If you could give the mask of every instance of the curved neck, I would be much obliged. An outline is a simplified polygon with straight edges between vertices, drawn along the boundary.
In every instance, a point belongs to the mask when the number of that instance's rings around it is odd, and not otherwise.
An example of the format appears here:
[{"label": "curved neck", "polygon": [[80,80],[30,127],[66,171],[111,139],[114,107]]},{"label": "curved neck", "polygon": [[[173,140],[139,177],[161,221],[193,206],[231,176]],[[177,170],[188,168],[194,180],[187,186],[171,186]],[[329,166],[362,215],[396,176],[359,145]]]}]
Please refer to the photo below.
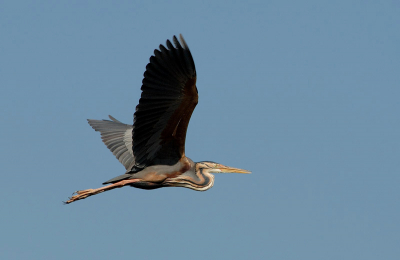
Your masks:
[{"label": "curved neck", "polygon": [[182,187],[188,188],[199,191],[204,191],[210,189],[214,184],[214,178],[215,178],[213,174],[209,173],[209,169],[205,168],[201,168],[200,164],[197,164],[189,170],[183,174],[178,176],[175,178],[165,180],[164,183],[165,186]]}]

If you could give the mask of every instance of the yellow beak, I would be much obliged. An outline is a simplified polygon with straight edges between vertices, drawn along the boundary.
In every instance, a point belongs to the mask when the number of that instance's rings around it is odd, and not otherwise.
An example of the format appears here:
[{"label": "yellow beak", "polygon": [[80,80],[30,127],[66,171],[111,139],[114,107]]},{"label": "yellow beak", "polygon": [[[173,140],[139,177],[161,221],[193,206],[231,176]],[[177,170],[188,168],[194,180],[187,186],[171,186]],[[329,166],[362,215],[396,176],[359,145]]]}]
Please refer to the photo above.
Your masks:
[{"label": "yellow beak", "polygon": [[238,173],[249,174],[252,172],[247,170],[236,168],[230,167],[219,164],[217,168],[222,172],[227,173]]}]

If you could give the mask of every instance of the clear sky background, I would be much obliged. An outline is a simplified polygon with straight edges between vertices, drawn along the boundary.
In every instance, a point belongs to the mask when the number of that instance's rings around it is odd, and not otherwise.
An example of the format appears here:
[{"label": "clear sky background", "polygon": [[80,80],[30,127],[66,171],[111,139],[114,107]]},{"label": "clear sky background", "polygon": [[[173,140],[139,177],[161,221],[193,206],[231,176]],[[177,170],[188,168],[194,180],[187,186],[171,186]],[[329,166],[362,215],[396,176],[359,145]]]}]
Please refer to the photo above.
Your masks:
[{"label": "clear sky background", "polygon": [[[398,1],[0,1],[0,156],[1,170],[0,209],[0,259],[307,259],[398,259],[400,252],[400,50],[400,5]],[[187,135],[186,154],[195,161],[210,160],[253,171],[251,175],[217,174],[214,187],[204,193],[182,188],[167,188],[149,191],[125,187],[67,205],[62,204],[75,190],[100,187],[102,182],[125,172],[123,167],[101,142],[100,135],[87,124],[86,119],[105,119],[109,114],[124,122],[132,123],[134,110],[139,100],[141,83],[145,67],[155,48],[179,33],[183,34],[193,54],[198,76],[199,103],[192,116]]]}]

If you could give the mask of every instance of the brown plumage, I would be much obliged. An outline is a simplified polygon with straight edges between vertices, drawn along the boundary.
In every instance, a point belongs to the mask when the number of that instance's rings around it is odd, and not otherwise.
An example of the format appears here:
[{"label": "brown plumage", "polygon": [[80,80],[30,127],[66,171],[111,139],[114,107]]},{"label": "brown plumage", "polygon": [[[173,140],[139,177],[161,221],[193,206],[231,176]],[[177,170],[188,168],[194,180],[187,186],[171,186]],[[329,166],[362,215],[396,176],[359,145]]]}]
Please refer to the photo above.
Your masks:
[{"label": "brown plumage", "polygon": [[90,189],[78,191],[65,203],[69,203],[109,190],[122,187],[127,185],[144,189],[153,189],[163,187],[184,187],[202,191],[211,188],[214,182],[214,176],[210,173],[227,172],[250,173],[249,171],[229,167],[212,162],[201,162],[195,163],[185,156],[185,145],[186,133],[191,116],[198,102],[198,93],[196,85],[196,74],[195,65],[190,51],[181,34],[180,43],[174,35],[173,40],[174,46],[168,39],[166,43],[167,48],[161,45],[150,58],[150,62],[146,67],[141,89],[142,93],[134,115],[134,126],[124,124],[109,115],[111,120],[88,120],[89,124],[97,131],[101,133],[102,140],[110,150],[124,166],[126,170],[125,174],[116,177],[104,183],[110,185],[95,189]]}]

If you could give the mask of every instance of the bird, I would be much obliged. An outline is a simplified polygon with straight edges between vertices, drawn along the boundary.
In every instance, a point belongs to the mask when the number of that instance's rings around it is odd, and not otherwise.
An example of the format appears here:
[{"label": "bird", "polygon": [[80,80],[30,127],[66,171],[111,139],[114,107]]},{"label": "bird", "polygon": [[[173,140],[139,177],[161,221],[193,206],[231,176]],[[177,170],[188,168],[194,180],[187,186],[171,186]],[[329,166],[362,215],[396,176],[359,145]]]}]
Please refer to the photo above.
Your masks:
[{"label": "bird", "polygon": [[188,46],[180,33],[179,38],[172,36],[173,45],[170,40],[166,40],[166,47],[159,44],[159,49],[155,49],[145,70],[141,88],[141,97],[134,113],[133,125],[125,124],[110,116],[108,120],[96,120],[88,119],[89,125],[96,131],[100,132],[103,142],[125,168],[127,172],[103,183],[102,187],[95,189],[90,189],[75,191],[64,204],[68,204],[110,190],[127,186],[148,190],[166,187],[183,187],[198,191],[204,191],[210,189],[214,184],[214,173],[240,173],[247,174],[252,172],[227,166],[211,161],[194,162],[185,155],[185,144],[186,134],[190,118],[198,102],[198,92],[196,84],[197,76],[194,61]]}]

